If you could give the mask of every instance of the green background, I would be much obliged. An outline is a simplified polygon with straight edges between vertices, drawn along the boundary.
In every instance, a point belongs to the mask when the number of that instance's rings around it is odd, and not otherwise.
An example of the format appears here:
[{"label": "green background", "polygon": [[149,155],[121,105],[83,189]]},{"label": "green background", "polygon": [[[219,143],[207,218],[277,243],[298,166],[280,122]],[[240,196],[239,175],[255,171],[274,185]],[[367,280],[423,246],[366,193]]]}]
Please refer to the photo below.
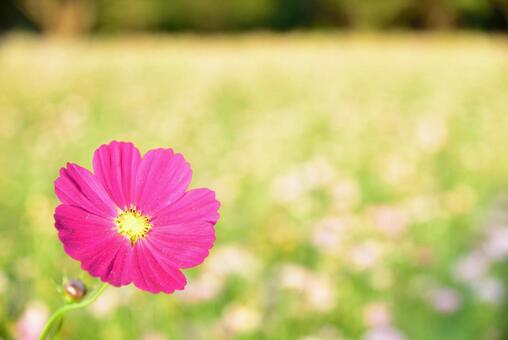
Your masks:
[{"label": "green background", "polygon": [[[502,339],[508,336],[504,290],[508,277],[504,253],[494,259],[489,253],[508,244],[496,231],[508,229],[502,198],[508,178],[508,50],[504,39],[471,35],[358,35],[309,33],[285,35],[134,37],[65,41],[14,34],[3,39],[0,52],[0,336],[8,339],[20,336],[24,322],[34,329],[63,301],[57,290],[64,276],[83,278],[91,288],[98,282],[80,273],[79,264],[64,253],[53,226],[53,211],[58,203],[52,188],[60,167],[71,161],[90,168],[94,149],[112,140],[131,140],[144,152],[157,146],[170,147],[184,154],[194,171],[192,186],[214,188],[222,204],[216,244],[205,264],[187,272],[190,288],[174,295],[153,295],[131,287],[109,288],[94,306],[68,315],[63,328],[62,339],[362,339],[380,323],[408,339]],[[469,257],[488,258],[488,268],[470,280],[460,280],[461,263]],[[391,316],[387,322],[373,321],[373,308]],[[468,273],[482,270],[481,264],[472,261]]]}]

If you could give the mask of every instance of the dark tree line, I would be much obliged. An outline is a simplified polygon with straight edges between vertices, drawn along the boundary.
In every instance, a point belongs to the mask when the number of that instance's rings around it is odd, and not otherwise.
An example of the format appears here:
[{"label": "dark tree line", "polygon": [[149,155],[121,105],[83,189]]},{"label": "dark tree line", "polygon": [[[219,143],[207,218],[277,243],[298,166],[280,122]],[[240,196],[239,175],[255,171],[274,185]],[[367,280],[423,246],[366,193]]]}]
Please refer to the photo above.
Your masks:
[{"label": "dark tree line", "polygon": [[35,29],[48,34],[76,35],[92,32],[141,31],[176,31],[181,30],[204,31],[237,31],[257,29],[287,30],[301,28],[329,28],[385,30],[390,29],[452,29],[457,28],[506,31],[508,27],[508,0],[191,0],[5,0],[0,2],[0,29],[5,30],[23,28]]}]

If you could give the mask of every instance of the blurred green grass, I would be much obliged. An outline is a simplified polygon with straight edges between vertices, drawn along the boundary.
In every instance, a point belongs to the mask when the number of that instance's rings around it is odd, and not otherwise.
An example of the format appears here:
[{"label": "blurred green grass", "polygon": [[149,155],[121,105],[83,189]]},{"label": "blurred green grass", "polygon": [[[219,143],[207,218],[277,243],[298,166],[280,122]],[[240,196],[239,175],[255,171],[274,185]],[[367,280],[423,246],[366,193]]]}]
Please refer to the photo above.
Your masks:
[{"label": "blurred green grass", "polygon": [[[30,307],[41,315],[62,303],[55,288],[65,275],[77,276],[80,266],[65,255],[54,230],[52,212],[57,203],[52,186],[60,167],[70,161],[90,168],[94,148],[112,140],[131,140],[144,151],[157,146],[171,147],[184,154],[194,168],[193,187],[206,186],[216,190],[222,204],[216,247],[204,265],[188,272],[191,289],[171,296],[149,294],[130,288],[110,289],[94,309],[70,315],[63,328],[63,339],[154,339],[165,336],[171,339],[296,339],[368,338],[369,329],[379,328],[368,314],[378,304],[391,321],[382,324],[410,339],[494,339],[508,336],[503,316],[508,307],[501,296],[497,304],[481,302],[470,287],[453,276],[457,262],[485,239],[485,216],[508,181],[508,46],[502,38],[463,35],[450,36],[295,34],[284,36],[260,35],[204,38],[195,36],[110,38],[67,42],[16,35],[5,37],[0,44],[0,315],[0,337],[15,338]],[[456,307],[444,312],[427,296],[448,286]],[[508,276],[503,259],[491,264],[489,274],[505,286]]]}]

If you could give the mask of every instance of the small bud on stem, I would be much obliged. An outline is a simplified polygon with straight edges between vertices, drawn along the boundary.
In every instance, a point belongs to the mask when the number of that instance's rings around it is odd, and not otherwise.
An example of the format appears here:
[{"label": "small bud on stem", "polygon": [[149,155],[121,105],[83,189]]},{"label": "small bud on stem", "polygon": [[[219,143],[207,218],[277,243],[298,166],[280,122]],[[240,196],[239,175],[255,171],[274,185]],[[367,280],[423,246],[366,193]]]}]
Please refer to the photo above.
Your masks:
[{"label": "small bud on stem", "polygon": [[84,297],[86,295],[87,291],[85,284],[80,280],[76,279],[71,279],[67,281],[67,282],[64,286],[64,291],[66,298],[67,298],[73,302],[77,302],[81,301]]}]

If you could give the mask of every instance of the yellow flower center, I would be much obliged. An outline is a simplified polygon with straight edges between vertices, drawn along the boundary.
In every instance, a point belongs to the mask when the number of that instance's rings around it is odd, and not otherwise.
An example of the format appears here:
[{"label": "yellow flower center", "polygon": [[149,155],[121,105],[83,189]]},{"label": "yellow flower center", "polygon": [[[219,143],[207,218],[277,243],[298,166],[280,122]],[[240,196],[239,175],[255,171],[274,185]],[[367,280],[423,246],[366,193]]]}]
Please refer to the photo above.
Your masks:
[{"label": "yellow flower center", "polygon": [[152,229],[152,225],[148,216],[144,215],[138,210],[134,207],[121,211],[115,221],[117,228],[118,233],[126,237],[130,240],[132,246],[134,245],[138,239],[146,237],[147,233]]}]

